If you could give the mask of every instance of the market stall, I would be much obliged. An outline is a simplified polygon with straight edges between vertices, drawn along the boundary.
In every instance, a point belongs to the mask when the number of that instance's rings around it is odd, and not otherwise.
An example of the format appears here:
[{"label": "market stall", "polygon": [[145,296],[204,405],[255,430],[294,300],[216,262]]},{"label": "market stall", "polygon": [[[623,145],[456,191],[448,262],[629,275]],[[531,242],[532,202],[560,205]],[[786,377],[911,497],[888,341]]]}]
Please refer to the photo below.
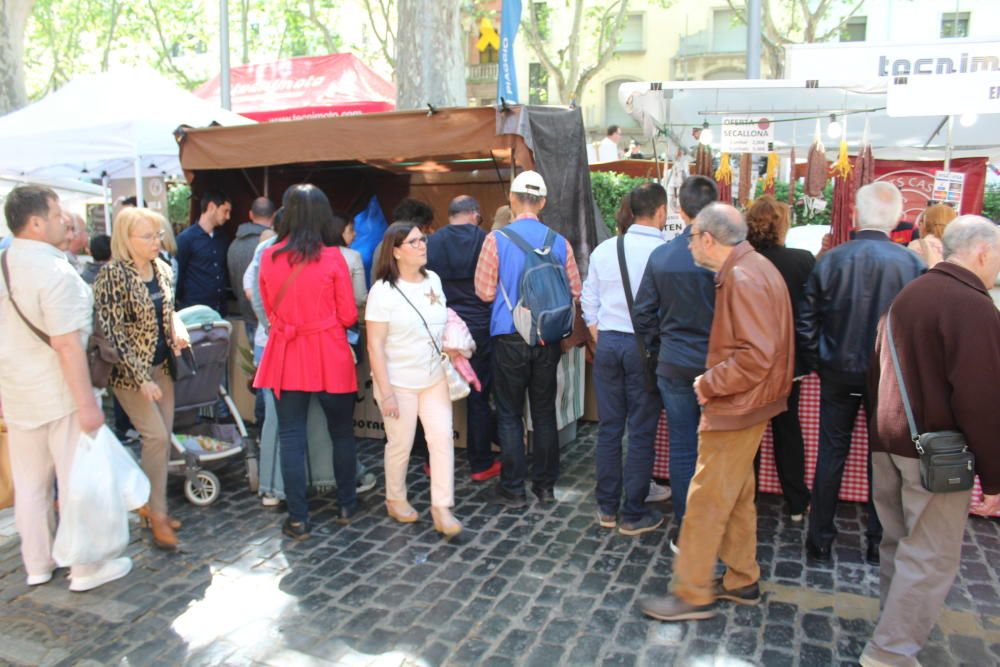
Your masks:
[{"label": "market stall", "polygon": [[[329,197],[334,208],[352,215],[364,209],[374,197],[387,220],[400,199],[410,196],[428,203],[435,212],[435,226],[446,224],[448,201],[463,193],[478,199],[486,225],[491,223],[494,209],[506,203],[511,174],[522,169],[537,169],[547,181],[549,196],[541,220],[570,240],[582,273],[597,241],[593,201],[586,161],[584,125],[578,108],[515,106],[506,109],[456,108],[360,115],[259,124],[251,127],[191,130],[180,133],[180,160],[192,188],[192,220],[199,195],[208,189],[223,189],[232,198],[234,211],[247,210],[255,197],[264,195],[277,200],[289,185],[308,182],[320,187]],[[583,413],[583,353],[577,348],[563,355],[559,372],[558,418],[564,439],[573,436],[576,421]],[[355,414],[356,434],[376,438],[381,432],[381,418],[371,398],[367,372],[360,370],[361,400]]]}]

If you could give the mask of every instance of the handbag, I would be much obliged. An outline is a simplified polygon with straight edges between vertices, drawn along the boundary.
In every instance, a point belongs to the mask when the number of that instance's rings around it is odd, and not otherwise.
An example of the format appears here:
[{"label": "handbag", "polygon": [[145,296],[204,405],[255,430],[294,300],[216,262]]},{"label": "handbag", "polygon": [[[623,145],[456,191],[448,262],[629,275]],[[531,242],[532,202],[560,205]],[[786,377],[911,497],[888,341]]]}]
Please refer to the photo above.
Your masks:
[{"label": "handbag", "polygon": [[643,365],[644,386],[647,392],[658,392],[656,370],[658,362],[657,356],[648,350],[642,337],[636,330],[633,312],[633,298],[624,249],[624,234],[618,236],[617,249],[620,271],[630,318],[633,328],[640,359]]},{"label": "handbag", "polygon": [[452,402],[458,401],[468,396],[471,390],[468,382],[464,380],[455,368],[449,357],[438,345],[424,317],[416,307],[397,286],[392,285],[411,307],[421,320],[442,365],[447,382],[450,398]]},{"label": "handbag", "polygon": [[188,347],[181,349],[180,354],[174,355],[172,354],[168,356],[168,368],[172,379],[176,382],[181,381],[194,376],[198,374],[198,365],[191,349]]},{"label": "handbag", "polygon": [[968,450],[966,439],[962,432],[955,430],[949,430],[919,433],[915,422],[892,334],[891,307],[886,317],[886,332],[895,373],[912,440],[919,455],[921,484],[928,492],[941,493],[967,491],[973,488],[975,460],[974,454]]},{"label": "handbag", "polygon": [[[92,315],[92,332],[87,342],[85,350],[92,385],[100,390],[108,386],[112,369],[121,359],[118,352],[105,334],[101,325],[95,309]],[[9,250],[4,252],[0,262],[5,283],[11,303],[19,317],[30,330],[47,345],[51,347],[51,341],[49,336],[39,329],[28,320],[14,300],[12,291],[7,258]]]}]

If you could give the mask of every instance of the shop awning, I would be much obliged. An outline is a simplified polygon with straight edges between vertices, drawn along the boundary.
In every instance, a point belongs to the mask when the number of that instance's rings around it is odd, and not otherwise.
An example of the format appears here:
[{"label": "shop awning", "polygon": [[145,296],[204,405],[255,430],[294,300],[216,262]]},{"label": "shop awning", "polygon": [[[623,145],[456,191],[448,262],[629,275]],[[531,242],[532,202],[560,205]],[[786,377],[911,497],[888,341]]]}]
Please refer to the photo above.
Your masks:
[{"label": "shop awning", "polygon": [[[322,56],[292,58],[274,62],[243,65],[231,69],[231,99],[233,111],[258,121],[293,120],[305,118],[341,116],[390,111],[395,108],[395,86],[383,78],[351,53],[341,53]],[[199,97],[218,102],[220,95],[220,77],[216,76],[195,91]]]}]

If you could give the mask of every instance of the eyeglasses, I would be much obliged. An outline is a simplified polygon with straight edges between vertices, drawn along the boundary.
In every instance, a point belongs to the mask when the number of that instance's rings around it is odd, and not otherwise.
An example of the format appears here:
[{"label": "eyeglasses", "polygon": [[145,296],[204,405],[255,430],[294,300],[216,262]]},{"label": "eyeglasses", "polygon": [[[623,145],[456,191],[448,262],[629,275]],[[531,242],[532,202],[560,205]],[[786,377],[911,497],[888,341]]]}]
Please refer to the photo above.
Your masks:
[{"label": "eyeglasses", "polygon": [[154,234],[138,235],[132,235],[132,237],[148,243],[152,242],[156,240],[162,241],[165,237],[165,231],[161,231]]},{"label": "eyeglasses", "polygon": [[688,242],[689,246],[694,241],[695,237],[699,236],[703,234],[703,232],[692,232],[689,236]]},{"label": "eyeglasses", "polygon": [[410,240],[406,240],[402,242],[410,246],[411,248],[416,249],[421,245],[426,245],[428,238],[425,234],[421,236]]}]

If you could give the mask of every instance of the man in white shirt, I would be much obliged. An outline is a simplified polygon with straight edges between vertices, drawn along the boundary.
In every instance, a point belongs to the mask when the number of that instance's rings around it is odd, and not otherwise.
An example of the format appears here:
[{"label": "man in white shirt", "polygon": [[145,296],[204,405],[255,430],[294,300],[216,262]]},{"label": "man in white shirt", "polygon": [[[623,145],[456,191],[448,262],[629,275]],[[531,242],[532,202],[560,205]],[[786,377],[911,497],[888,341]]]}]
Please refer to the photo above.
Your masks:
[{"label": "man in white shirt", "polygon": [[[647,183],[637,187],[623,199],[622,210],[631,221],[619,219],[620,236],[602,242],[593,252],[581,299],[584,319],[597,343],[594,365],[594,376],[599,416],[596,450],[598,521],[602,528],[617,528],[624,535],[637,535],[654,530],[663,524],[663,514],[644,505],[649,492],[654,455],[654,439],[661,408],[656,386],[655,369],[647,359],[657,360],[653,350],[647,351],[643,339],[634,334],[631,303],[640,285],[650,254],[663,243],[662,232],[666,217],[666,190],[658,183]],[[629,443],[623,472],[622,465],[622,440],[627,424]],[[626,267],[627,286],[623,280],[622,256]],[[625,499],[619,515],[623,486]]]},{"label": "man in white shirt", "polygon": [[[0,282],[0,394],[9,435],[11,467],[17,494],[14,517],[21,539],[21,551],[30,587],[49,582],[56,566],[51,555],[54,534],[53,471],[62,499],[71,497],[67,486],[80,433],[96,431],[105,421],[91,385],[84,346],[91,331],[93,307],[90,290],[59,248],[65,241],[67,231],[57,195],[50,189],[28,185],[11,190],[4,205],[7,223],[15,238],[2,256],[3,278]],[[133,566],[129,558],[71,566],[71,591],[86,591],[126,575]],[[47,343],[31,326],[48,336]]]},{"label": "man in white shirt", "polygon": [[616,161],[620,159],[619,144],[622,134],[619,126],[612,125],[607,128],[606,138],[602,139],[598,147],[597,156],[598,162]]}]

